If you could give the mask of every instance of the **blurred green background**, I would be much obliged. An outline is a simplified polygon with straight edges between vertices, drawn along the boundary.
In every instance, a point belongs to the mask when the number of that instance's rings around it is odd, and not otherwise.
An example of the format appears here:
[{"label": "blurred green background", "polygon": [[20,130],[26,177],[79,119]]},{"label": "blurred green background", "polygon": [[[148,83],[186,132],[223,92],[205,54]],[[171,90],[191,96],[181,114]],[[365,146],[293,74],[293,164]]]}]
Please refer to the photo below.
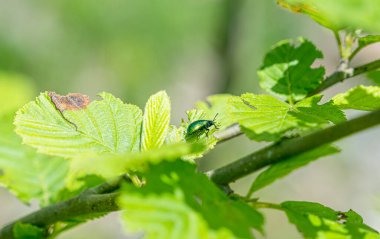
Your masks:
[{"label": "blurred green background", "polygon": [[[48,90],[60,93],[79,92],[87,94],[94,98],[98,92],[108,91],[128,102],[143,106],[148,97],[159,90],[165,89],[171,97],[173,109],[172,123],[178,124],[185,115],[186,110],[192,108],[196,101],[203,100],[210,94],[221,93],[241,94],[247,92],[260,92],[256,72],[266,51],[279,40],[304,36],[312,40],[324,53],[325,59],[319,63],[326,64],[328,73],[333,71],[338,63],[337,49],[332,34],[305,16],[293,14],[277,6],[274,1],[262,0],[98,0],[58,0],[54,1],[0,0],[0,74],[18,74],[30,79],[37,92]],[[317,201],[342,211],[352,208],[362,214],[368,224],[380,230],[380,199],[380,175],[376,170],[380,165],[380,151],[378,147],[380,128],[358,134],[337,144],[343,148],[343,153],[319,161],[299,171],[258,193],[259,197],[266,201],[304,200]],[[264,145],[247,141],[242,137],[219,146],[200,162],[201,169],[205,170],[225,164],[255,150]],[[116,212],[104,218],[62,235],[61,239],[112,238],[124,238]],[[0,188],[0,226],[35,209],[37,205],[25,206],[4,190]],[[277,212],[266,211],[268,225],[266,239],[301,238],[292,226],[287,225],[285,216]],[[357,62],[368,61],[380,53],[377,45],[359,55]],[[247,177],[233,185],[238,192],[245,192],[253,177]],[[349,85],[328,90],[327,95],[346,90]],[[7,89],[0,85],[0,93],[6,96]],[[25,96],[20,95],[20,100],[25,101]],[[357,79],[365,84],[366,79]]]}]

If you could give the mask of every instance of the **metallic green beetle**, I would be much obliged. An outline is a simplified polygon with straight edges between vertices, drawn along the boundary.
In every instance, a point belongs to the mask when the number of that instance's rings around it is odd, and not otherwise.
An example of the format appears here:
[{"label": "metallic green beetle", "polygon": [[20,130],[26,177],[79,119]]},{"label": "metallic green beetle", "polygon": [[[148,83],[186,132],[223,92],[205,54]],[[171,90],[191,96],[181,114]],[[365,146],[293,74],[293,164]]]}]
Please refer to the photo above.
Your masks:
[{"label": "metallic green beetle", "polygon": [[213,120],[197,120],[189,124],[187,129],[185,137],[187,141],[188,141],[195,138],[197,139],[202,135],[203,135],[205,132],[207,137],[210,130],[210,127],[214,126],[216,128],[214,129],[219,129],[215,121],[216,118],[218,114],[216,114]]}]

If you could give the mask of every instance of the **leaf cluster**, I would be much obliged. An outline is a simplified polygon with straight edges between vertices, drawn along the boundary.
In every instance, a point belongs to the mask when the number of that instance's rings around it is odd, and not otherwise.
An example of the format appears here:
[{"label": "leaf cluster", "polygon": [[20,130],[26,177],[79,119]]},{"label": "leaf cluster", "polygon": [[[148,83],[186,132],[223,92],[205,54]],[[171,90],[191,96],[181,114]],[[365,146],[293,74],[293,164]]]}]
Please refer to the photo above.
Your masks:
[{"label": "leaf cluster", "polygon": [[[254,238],[257,233],[264,233],[264,219],[259,209],[263,207],[282,210],[305,238],[380,238],[376,231],[363,223],[363,219],[355,211],[339,212],[317,203],[289,201],[278,204],[261,202],[254,198],[259,190],[298,169],[320,158],[338,153],[339,148],[326,144],[309,151],[284,158],[264,169],[256,178],[245,196],[234,194],[228,185],[216,185],[203,173],[197,170],[196,159],[202,157],[222,139],[218,134],[237,126],[250,140],[272,142],[276,145],[292,137],[300,137],[346,121],[345,109],[375,111],[380,109],[380,87],[359,85],[347,91],[326,99],[316,92],[321,92],[330,78],[325,76],[325,69],[323,65],[316,66],[316,60],[323,58],[322,52],[308,39],[282,40],[270,49],[257,73],[261,87],[267,94],[245,93],[239,96],[224,94],[209,96],[205,102],[198,102],[194,108],[186,112],[187,118],[178,125],[171,124],[171,100],[164,90],[149,97],[143,111],[136,105],[126,103],[109,93],[100,93],[98,100],[90,101],[87,96],[79,94],[59,95],[53,92],[44,92],[15,112],[27,99],[21,99],[8,107],[0,108],[0,184],[8,189],[26,204],[36,198],[44,209],[71,198],[80,200],[98,196],[111,200],[117,199],[118,207],[123,210],[122,220],[127,232],[142,232],[145,238]],[[360,3],[350,0],[351,4],[334,1],[278,0],[279,4],[293,11],[307,14],[319,23],[332,30],[337,38],[342,62],[337,71],[346,78],[351,77],[350,61],[361,49],[380,41],[380,36],[359,33],[359,28],[371,33],[380,30],[376,25],[360,20],[368,6],[372,9],[367,15],[374,18],[373,10],[380,7],[374,0],[367,0]],[[12,226],[12,238],[53,238],[62,232],[87,220],[104,215],[105,211],[97,211],[95,205],[93,212],[83,215],[75,214],[42,226],[18,222]],[[192,122],[199,120],[211,120],[216,116],[217,127],[210,128],[209,135],[200,130],[190,141],[187,129]],[[27,96],[32,89],[24,79],[13,80],[14,76],[0,76],[0,85],[7,85],[10,89],[21,88]],[[345,18],[338,7],[356,4],[358,16],[352,19]],[[371,75],[377,81],[378,72]],[[246,173],[242,164],[242,175]],[[343,11],[353,11],[347,7]]]}]

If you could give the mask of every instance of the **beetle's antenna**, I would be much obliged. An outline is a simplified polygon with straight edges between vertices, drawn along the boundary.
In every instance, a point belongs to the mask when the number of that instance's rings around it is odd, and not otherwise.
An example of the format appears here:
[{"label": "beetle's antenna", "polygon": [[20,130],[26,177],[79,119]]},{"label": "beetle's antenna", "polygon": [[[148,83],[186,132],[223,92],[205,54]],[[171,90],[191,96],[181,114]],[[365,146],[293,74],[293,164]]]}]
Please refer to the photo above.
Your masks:
[{"label": "beetle's antenna", "polygon": [[215,120],[218,115],[218,114],[217,112],[213,120],[214,122]]}]

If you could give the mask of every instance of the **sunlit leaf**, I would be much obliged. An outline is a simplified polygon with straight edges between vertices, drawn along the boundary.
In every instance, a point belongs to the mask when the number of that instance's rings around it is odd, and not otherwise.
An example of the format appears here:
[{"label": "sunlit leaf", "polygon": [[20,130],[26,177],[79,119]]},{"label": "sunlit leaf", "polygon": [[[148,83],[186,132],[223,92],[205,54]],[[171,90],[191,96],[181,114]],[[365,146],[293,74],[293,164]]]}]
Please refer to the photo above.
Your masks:
[{"label": "sunlit leaf", "polygon": [[[122,101],[107,93],[101,93],[102,100],[97,100],[92,102],[87,105],[74,105],[77,103],[82,103],[87,100],[86,96],[78,94],[73,94],[66,96],[61,96],[45,92],[40,95],[35,101],[29,103],[19,110],[15,118],[16,132],[23,138],[23,142],[36,148],[42,153],[66,157],[70,158],[82,155],[94,155],[102,153],[114,152],[121,153],[139,150],[140,135],[142,116],[141,110],[136,106],[128,104],[124,104]],[[55,97],[55,103],[52,102],[52,97]]]},{"label": "sunlit leaf", "polygon": [[380,109],[380,86],[364,86],[360,85],[355,87],[351,89],[345,93],[337,94],[333,99],[334,105],[335,105],[342,109],[351,109],[371,111]]},{"label": "sunlit leaf", "polygon": [[168,133],[168,131],[170,120],[170,115],[171,107],[170,100],[168,96],[165,91],[161,91],[151,96],[146,104],[144,112],[141,141],[141,150],[144,151],[152,149],[158,148],[162,146]]},{"label": "sunlit leaf", "polygon": [[333,239],[376,239],[380,238],[380,235],[374,230],[363,223],[363,219],[355,212],[351,210],[347,212],[337,212],[327,207],[317,203],[289,201],[281,204],[282,207],[285,211],[290,222],[296,226],[306,239],[322,239],[320,238]]},{"label": "sunlit leaf", "polygon": [[259,141],[275,141],[281,138],[287,132],[291,130],[296,129],[300,131],[304,131],[325,126],[331,123],[338,123],[345,120],[345,116],[341,110],[330,102],[319,105],[318,103],[321,99],[320,94],[306,99],[294,105],[291,105],[268,95],[257,95],[248,93],[238,97],[234,97],[230,99],[229,110],[231,117],[239,123],[242,130],[249,138]]},{"label": "sunlit leaf", "polygon": [[24,202],[29,203],[31,199],[38,199],[41,206],[46,206],[52,202],[60,191],[65,187],[64,181],[69,168],[68,162],[64,158],[53,157],[37,154],[34,149],[21,144],[21,139],[13,132],[12,117],[8,116],[0,117],[0,185],[5,187]]},{"label": "sunlit leaf", "polygon": [[300,100],[304,98],[313,90],[320,85],[325,72],[323,67],[313,68],[311,66],[316,59],[323,57],[322,53],[309,41],[299,37],[298,41],[286,40],[280,42],[273,46],[271,50],[265,56],[263,64],[258,72],[258,76],[260,77],[260,86],[267,91],[292,102]]},{"label": "sunlit leaf", "polygon": [[231,238],[238,238],[245,239],[254,238],[250,229],[254,228],[260,231],[262,230],[263,219],[262,215],[248,205],[237,200],[230,199],[219,189],[204,175],[197,172],[194,165],[181,161],[163,162],[155,166],[151,166],[149,171],[140,176],[145,179],[146,183],[142,188],[136,188],[130,185],[126,185],[123,189],[119,202],[120,206],[124,209],[123,220],[126,229],[130,232],[145,232],[145,238],[163,239],[166,238],[216,238],[220,239]]}]

